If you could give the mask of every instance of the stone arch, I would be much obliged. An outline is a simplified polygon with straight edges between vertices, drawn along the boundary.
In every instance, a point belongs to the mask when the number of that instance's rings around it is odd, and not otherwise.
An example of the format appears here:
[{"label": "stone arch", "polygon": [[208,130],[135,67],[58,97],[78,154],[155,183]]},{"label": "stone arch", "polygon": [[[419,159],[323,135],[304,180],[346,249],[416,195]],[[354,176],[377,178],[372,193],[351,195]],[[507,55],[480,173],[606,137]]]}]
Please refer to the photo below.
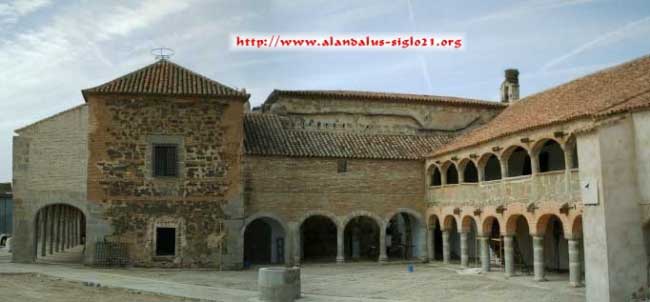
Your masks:
[{"label": "stone arch", "polygon": [[569,163],[566,163],[568,168],[572,169],[576,169],[579,168],[579,162],[577,146],[577,140],[575,136],[576,135],[571,135],[567,140],[564,146],[564,150],[569,153],[568,157],[570,161]]},{"label": "stone arch", "polygon": [[381,230],[384,226],[383,220],[378,216],[373,213],[366,211],[355,211],[347,216],[342,220],[343,252],[344,259],[351,260],[369,259],[377,261],[380,251],[380,242]]},{"label": "stone arch", "polygon": [[339,218],[331,212],[319,210],[310,210],[312,211],[308,211],[304,214],[297,220],[297,224],[298,228],[308,219],[314,216],[323,216],[329,218],[336,226],[338,231],[341,227],[341,222]]},{"label": "stone arch", "polygon": [[298,248],[296,258],[301,259],[307,259],[319,261],[325,260],[330,261],[335,261],[338,253],[338,239],[342,232],[340,220],[332,213],[325,211],[316,210],[308,212],[302,216],[297,225],[297,231],[296,240]]},{"label": "stone arch", "polygon": [[583,226],[582,215],[577,215],[573,220],[571,224],[571,233],[566,237],[574,239],[578,239],[582,238],[583,234]]},{"label": "stone arch", "polygon": [[[558,211],[552,210],[550,211],[548,210],[538,214],[534,226],[535,235],[543,236],[545,233],[549,222],[553,217],[558,219],[562,225],[562,231],[566,234],[571,234],[571,224],[568,220],[566,216],[562,214]],[[530,230],[533,231],[533,229]]]},{"label": "stone arch", "polygon": [[[88,217],[86,209],[73,203],[65,202],[54,202],[44,204],[40,206],[34,211],[32,221],[34,228],[33,245],[32,254],[34,259],[43,259],[47,261],[79,263],[83,261],[85,249],[78,248],[86,243]],[[67,253],[67,256],[60,259],[48,257],[58,253]]]},{"label": "stone arch", "polygon": [[450,161],[446,161],[442,166],[443,183],[446,184],[458,184],[460,179],[459,175],[459,171],[457,166],[454,162]]},{"label": "stone arch", "polygon": [[464,183],[475,183],[479,182],[479,171],[475,162],[467,158],[461,161],[458,166],[459,168],[459,175],[463,175],[462,179]]},{"label": "stone arch", "polygon": [[457,223],[456,217],[452,215],[449,215],[445,216],[442,226],[443,231],[448,231],[452,229],[452,228],[457,230],[459,229]]},{"label": "stone arch", "polygon": [[505,177],[513,177],[527,175],[532,175],[532,158],[530,150],[524,146],[516,144],[507,148],[502,154],[501,161],[506,163],[506,173]]},{"label": "stone arch", "polygon": [[496,153],[489,152],[482,155],[479,159],[477,163],[477,168],[481,177],[480,181],[487,181],[498,180],[503,178],[501,171],[501,160]]},{"label": "stone arch", "polygon": [[[426,225],[420,213],[414,210],[407,208],[400,208],[386,216],[386,222],[385,227],[387,239],[390,234],[392,242],[386,239],[386,247],[391,247],[388,250],[388,256],[391,257],[391,248],[394,251],[393,256],[403,254],[405,259],[416,258],[422,258],[426,256]],[[399,247],[400,243],[404,246]]]},{"label": "stone arch", "polygon": [[427,169],[427,176],[428,182],[427,182],[429,186],[441,186],[442,184],[442,175],[441,170],[439,166],[434,164],[431,164]]},{"label": "stone arch", "polygon": [[479,225],[476,219],[471,215],[466,215],[462,217],[461,224],[461,229],[460,227],[461,232],[468,232],[471,230],[472,222],[477,229],[478,232],[478,225]]},{"label": "stone arch", "polygon": [[489,215],[484,218],[481,224],[481,229],[483,236],[490,236],[494,227],[495,222],[501,231],[502,226],[499,220],[496,216]]},{"label": "stone arch", "polygon": [[[257,213],[247,218],[241,231],[241,235],[244,253],[243,254],[245,267],[253,263],[289,263],[290,259],[289,228],[283,219],[272,213]],[[282,254],[278,251],[278,245],[283,245]],[[253,230],[248,230],[252,224],[256,228]]]},{"label": "stone arch", "polygon": [[533,147],[531,154],[534,157],[538,164],[539,172],[557,171],[566,169],[565,154],[564,148],[560,142],[551,138],[540,139]]}]

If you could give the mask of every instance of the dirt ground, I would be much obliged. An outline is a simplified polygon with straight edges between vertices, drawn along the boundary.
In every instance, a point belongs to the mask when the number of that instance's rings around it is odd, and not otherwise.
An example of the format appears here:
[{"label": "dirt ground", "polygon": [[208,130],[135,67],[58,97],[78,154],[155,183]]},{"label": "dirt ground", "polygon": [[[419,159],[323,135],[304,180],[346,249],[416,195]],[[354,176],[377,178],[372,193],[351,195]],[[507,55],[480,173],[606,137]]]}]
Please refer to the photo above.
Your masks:
[{"label": "dirt ground", "polygon": [[181,298],[140,293],[137,293],[122,289],[86,286],[80,283],[66,281],[35,274],[0,274],[0,301],[5,302],[43,302],[41,301],[54,302],[87,301],[98,302],[111,302],[115,301],[124,302],[138,301],[139,302],[186,301],[196,301]]}]

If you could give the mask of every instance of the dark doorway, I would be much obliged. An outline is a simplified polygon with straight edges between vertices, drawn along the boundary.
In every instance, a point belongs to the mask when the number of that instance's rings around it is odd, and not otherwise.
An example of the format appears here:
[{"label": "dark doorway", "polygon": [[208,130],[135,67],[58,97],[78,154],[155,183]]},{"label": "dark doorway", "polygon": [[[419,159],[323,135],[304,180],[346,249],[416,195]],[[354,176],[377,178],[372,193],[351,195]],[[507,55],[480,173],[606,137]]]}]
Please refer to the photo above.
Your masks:
[{"label": "dark doorway", "polygon": [[379,252],[379,228],[376,222],[372,218],[361,216],[351,220],[346,226],[344,235],[345,239],[344,251],[346,260],[351,260],[355,261],[364,260],[370,260],[374,261],[378,260]]},{"label": "dark doorway", "polygon": [[303,222],[301,229],[302,255],[302,260],[313,261],[335,261],[336,257],[337,241],[337,227],[330,219],[324,216],[312,216]]},{"label": "dark doorway", "polygon": [[259,219],[252,222],[247,226],[244,237],[244,259],[245,263],[258,264],[266,264],[271,262],[271,241],[272,231],[271,226],[261,219]]},{"label": "dark doorway", "polygon": [[175,256],[176,239],[176,228],[168,228],[162,227],[156,229],[156,256]]}]

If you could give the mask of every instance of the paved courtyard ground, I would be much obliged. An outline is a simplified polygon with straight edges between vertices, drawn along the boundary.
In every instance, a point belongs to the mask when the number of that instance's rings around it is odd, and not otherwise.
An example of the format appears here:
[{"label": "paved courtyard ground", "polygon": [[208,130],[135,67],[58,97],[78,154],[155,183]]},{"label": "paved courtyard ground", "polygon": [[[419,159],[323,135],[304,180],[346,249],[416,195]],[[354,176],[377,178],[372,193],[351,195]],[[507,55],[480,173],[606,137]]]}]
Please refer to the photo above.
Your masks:
[{"label": "paved courtyard ground", "polygon": [[[555,301],[585,301],[584,288],[569,288],[567,275],[549,275],[549,282],[535,283],[530,276],[520,276],[505,280],[501,272],[494,272],[484,275],[464,271],[453,265],[427,264],[415,265],[415,272],[409,273],[405,264],[352,263],[348,264],[308,264],[302,267],[302,285],[304,297],[301,301],[496,301],[538,302]],[[0,255],[0,280],[4,279],[7,273],[37,273],[41,275],[82,284],[100,285],[102,289],[127,289],[144,293],[152,293],[210,301],[255,301],[257,295],[256,270],[218,272],[209,270],[129,269],[98,269],[75,265],[45,264],[26,265],[9,263],[8,259]],[[13,289],[1,288],[0,301],[19,301],[23,300],[2,300],[8,297],[39,296],[38,292],[47,291],[47,287],[34,288],[22,285]],[[89,299],[79,301],[158,301],[155,296],[143,295],[141,299],[132,300],[123,296],[125,292],[105,290],[102,299]],[[97,288],[67,282],[54,288],[70,286],[75,290],[89,290],[89,297],[97,294]],[[37,298],[27,301],[57,301]]]}]

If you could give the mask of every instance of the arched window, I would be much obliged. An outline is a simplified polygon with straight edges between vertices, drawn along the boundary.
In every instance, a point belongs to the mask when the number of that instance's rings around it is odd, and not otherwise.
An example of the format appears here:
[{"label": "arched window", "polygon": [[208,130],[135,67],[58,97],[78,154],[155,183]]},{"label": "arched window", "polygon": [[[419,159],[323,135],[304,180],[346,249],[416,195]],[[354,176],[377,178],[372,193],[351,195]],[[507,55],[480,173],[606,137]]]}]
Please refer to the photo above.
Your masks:
[{"label": "arched window", "polygon": [[438,167],[434,166],[431,174],[431,181],[430,185],[433,186],[440,186],[442,183],[442,179],[440,171]]},{"label": "arched window", "polygon": [[508,176],[513,177],[525,175],[531,175],[532,173],[531,159],[527,152],[524,148],[520,147],[516,147],[512,152],[508,158]]},{"label": "arched window", "polygon": [[539,165],[539,172],[546,172],[551,171],[564,170],[565,168],[565,159],[564,152],[561,147],[556,141],[552,140],[547,140],[543,145],[540,150],[538,155]]},{"label": "arched window", "polygon": [[477,183],[478,181],[478,171],[475,164],[471,161],[468,161],[466,165],[465,166],[463,173],[463,181],[466,183]]},{"label": "arched window", "polygon": [[490,155],[485,165],[484,170],[484,180],[487,181],[498,180],[502,178],[501,171],[501,165],[499,160],[496,155],[492,154],[493,155]]},{"label": "arched window", "polygon": [[455,165],[454,164],[450,164],[447,169],[446,174],[446,184],[457,184],[459,183],[458,172]]}]

